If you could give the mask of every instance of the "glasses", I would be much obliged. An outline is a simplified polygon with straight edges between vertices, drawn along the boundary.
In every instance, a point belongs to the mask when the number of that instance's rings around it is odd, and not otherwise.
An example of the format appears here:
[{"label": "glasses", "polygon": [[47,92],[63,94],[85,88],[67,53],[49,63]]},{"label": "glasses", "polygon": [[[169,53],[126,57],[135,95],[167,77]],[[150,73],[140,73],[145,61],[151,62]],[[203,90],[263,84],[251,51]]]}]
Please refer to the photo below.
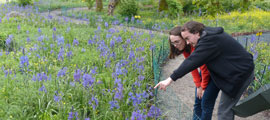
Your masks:
[{"label": "glasses", "polygon": [[180,40],[178,40],[170,43],[173,45],[176,45],[180,43]]}]

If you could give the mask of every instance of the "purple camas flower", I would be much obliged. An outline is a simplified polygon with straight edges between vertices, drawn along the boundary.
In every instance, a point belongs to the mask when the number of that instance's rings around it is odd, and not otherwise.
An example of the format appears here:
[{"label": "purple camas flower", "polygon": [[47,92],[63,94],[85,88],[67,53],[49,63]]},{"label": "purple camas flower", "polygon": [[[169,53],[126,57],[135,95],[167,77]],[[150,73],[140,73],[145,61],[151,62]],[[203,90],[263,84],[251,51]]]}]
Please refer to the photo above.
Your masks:
[{"label": "purple camas flower", "polygon": [[42,86],[39,90],[39,91],[47,93],[47,91],[44,85],[42,85]]},{"label": "purple camas flower", "polygon": [[109,68],[111,64],[111,60],[109,58],[105,63],[105,67],[108,68]]},{"label": "purple camas flower", "polygon": [[143,114],[143,111],[139,110],[134,110],[132,113],[131,120],[146,120],[146,118],[147,116]]},{"label": "purple camas flower", "polygon": [[125,21],[128,22],[128,17],[127,18],[126,16]]},{"label": "purple camas flower", "polygon": [[110,108],[111,110],[115,108],[118,109],[119,109],[119,106],[118,101],[114,100],[113,101],[109,101],[109,104],[112,106]]},{"label": "purple camas flower", "polygon": [[31,41],[30,37],[27,37],[27,42],[30,43]]},{"label": "purple camas flower", "polygon": [[256,60],[258,56],[258,52],[256,50],[253,57],[254,62]]},{"label": "purple camas flower", "polygon": [[254,43],[256,39],[256,36],[254,35],[251,36],[251,41],[249,42]]},{"label": "purple camas flower", "polygon": [[67,67],[65,67],[61,69],[58,71],[57,77],[62,77],[66,75]]},{"label": "purple camas flower", "polygon": [[73,41],[73,45],[77,46],[78,44],[79,46],[79,41],[75,38]]},{"label": "purple camas flower", "polygon": [[57,36],[57,44],[58,46],[63,45],[64,45],[64,37],[62,36]]},{"label": "purple camas flower", "polygon": [[22,68],[27,67],[28,69],[29,64],[29,60],[27,56],[21,56],[20,59],[20,65]]},{"label": "purple camas flower", "polygon": [[63,61],[64,60],[64,56],[65,52],[63,47],[61,47],[61,48],[58,55],[58,60],[62,60]]},{"label": "purple camas flower", "polygon": [[72,54],[73,56],[72,51],[68,51],[70,52],[67,52],[67,57],[70,58],[71,58]]},{"label": "purple camas flower", "polygon": [[161,110],[159,108],[152,105],[150,108],[150,109],[147,114],[148,117],[153,118],[157,118],[161,116]]},{"label": "purple camas flower", "polygon": [[58,96],[54,95],[54,100],[55,102],[59,102],[62,98],[61,97],[57,95]]},{"label": "purple camas flower", "polygon": [[105,24],[106,29],[109,25],[106,21]]},{"label": "purple camas flower", "polygon": [[115,44],[115,42],[116,41],[112,40],[110,42],[110,47],[113,48],[114,48]]},{"label": "purple camas flower", "polygon": [[93,95],[91,99],[92,100],[89,100],[88,104],[93,106],[94,111],[95,110],[99,103],[98,102],[97,97],[96,99]]},{"label": "purple camas flower", "polygon": [[90,118],[85,118],[85,120],[90,120]]},{"label": "purple camas flower", "polygon": [[42,32],[40,28],[38,28],[38,32],[41,33]]},{"label": "purple camas flower", "polygon": [[18,24],[17,28],[20,32],[21,29],[21,26],[19,25]]},{"label": "purple camas flower", "polygon": [[270,70],[270,64],[268,67],[268,70]]},{"label": "purple camas flower", "polygon": [[13,39],[13,35],[9,35],[7,39],[6,40],[6,45],[9,46],[10,46],[11,43]]},{"label": "purple camas flower", "polygon": [[54,26],[53,31],[56,31],[56,27],[55,28]]},{"label": "purple camas flower", "polygon": [[82,70],[78,69],[74,72],[74,81],[79,82],[80,82],[81,76],[81,71]]},{"label": "purple camas flower", "polygon": [[123,97],[123,85],[120,83],[118,83],[118,85],[117,89],[115,93],[114,99],[116,99],[121,100]]},{"label": "purple camas flower", "polygon": [[133,50],[132,49],[129,53],[129,57],[127,58],[131,61],[134,57],[135,59],[135,54]]},{"label": "purple camas flower", "polygon": [[139,82],[140,81],[144,80],[145,77],[141,75],[139,75],[138,78]]},{"label": "purple camas flower", "polygon": [[[83,77],[83,83],[82,83],[85,88],[91,87],[94,82],[94,78],[89,74],[84,74]],[[74,74],[74,76],[75,76],[75,75]]]},{"label": "purple camas flower", "polygon": [[69,114],[68,119],[69,120],[73,120],[73,114],[72,110]]},{"label": "purple camas flower", "polygon": [[94,41],[90,39],[88,41],[89,46],[90,45],[94,44]]},{"label": "purple camas flower", "polygon": [[131,18],[131,22],[134,22],[135,18],[132,16]]}]

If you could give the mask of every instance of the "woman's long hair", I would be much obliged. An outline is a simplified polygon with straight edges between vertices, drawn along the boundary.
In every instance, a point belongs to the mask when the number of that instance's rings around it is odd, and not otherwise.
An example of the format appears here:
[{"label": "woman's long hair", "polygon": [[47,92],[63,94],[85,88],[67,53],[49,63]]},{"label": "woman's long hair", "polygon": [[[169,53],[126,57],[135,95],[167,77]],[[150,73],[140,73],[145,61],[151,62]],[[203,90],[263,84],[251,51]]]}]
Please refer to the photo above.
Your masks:
[{"label": "woman's long hair", "polygon": [[[190,53],[191,51],[191,46],[186,44],[186,43],[185,41],[185,46],[183,50],[179,51],[181,50],[179,50],[175,47],[174,46],[171,42],[170,37],[169,38],[169,44],[170,48],[169,59],[173,59],[177,56],[183,53],[184,51]],[[183,41],[183,39],[181,35],[181,26],[177,26],[170,30],[169,35],[179,36]]]}]

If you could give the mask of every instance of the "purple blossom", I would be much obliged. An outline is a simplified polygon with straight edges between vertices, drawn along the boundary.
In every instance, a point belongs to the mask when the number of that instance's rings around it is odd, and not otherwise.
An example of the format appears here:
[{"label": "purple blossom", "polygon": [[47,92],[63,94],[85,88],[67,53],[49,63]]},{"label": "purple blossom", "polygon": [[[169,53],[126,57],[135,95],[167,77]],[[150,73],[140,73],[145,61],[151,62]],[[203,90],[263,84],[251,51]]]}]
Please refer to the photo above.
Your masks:
[{"label": "purple blossom", "polygon": [[38,32],[41,33],[42,32],[40,28],[38,28]]},{"label": "purple blossom", "polygon": [[161,110],[159,108],[152,105],[150,108],[150,109],[147,114],[148,117],[153,118],[157,118],[161,116]]},{"label": "purple blossom", "polygon": [[105,67],[108,68],[110,67],[111,61],[109,58],[105,63]]},{"label": "purple blossom", "polygon": [[70,58],[71,58],[72,54],[73,56],[72,51],[68,51],[70,52],[67,52],[67,57]]},{"label": "purple blossom", "polygon": [[110,47],[113,48],[114,48],[115,44],[115,42],[116,41],[112,40],[110,42]]},{"label": "purple blossom", "polygon": [[20,32],[21,29],[21,26],[19,25],[18,24],[17,28]]},{"label": "purple blossom", "polygon": [[105,24],[106,29],[109,25],[106,21]]},{"label": "purple blossom", "polygon": [[65,67],[61,69],[58,71],[57,77],[62,77],[66,75],[67,67]]},{"label": "purple blossom", "polygon": [[28,36],[27,38],[27,41],[28,43],[32,41],[31,40]]},{"label": "purple blossom", "polygon": [[77,46],[78,44],[79,46],[79,41],[75,38],[73,41],[73,45]]},{"label": "purple blossom", "polygon": [[62,60],[63,61],[64,60],[64,56],[65,52],[63,47],[62,46],[58,54],[58,60]]},{"label": "purple blossom", "polygon": [[145,77],[141,75],[139,75],[138,78],[139,82],[140,81],[144,80]]},{"label": "purple blossom", "polygon": [[72,120],[73,118],[73,112],[72,111],[69,113],[68,120]]},{"label": "purple blossom", "polygon": [[39,88],[39,91],[47,93],[47,91],[44,85],[43,84],[41,88]]},{"label": "purple blossom", "polygon": [[146,120],[146,118],[147,116],[143,114],[144,113],[140,110],[134,110],[132,113],[131,120]]},{"label": "purple blossom", "polygon": [[58,96],[54,95],[54,100],[55,102],[59,102],[62,98],[58,95],[56,95]]},{"label": "purple blossom", "polygon": [[251,36],[251,41],[249,42],[254,43],[256,39],[256,36],[254,35]]},{"label": "purple blossom", "polygon": [[74,81],[79,82],[80,82],[81,76],[81,71],[82,70],[78,69],[74,72]]},{"label": "purple blossom", "polygon": [[90,39],[88,41],[89,46],[90,45],[94,44],[94,41]]},{"label": "purple blossom", "polygon": [[58,46],[63,45],[64,45],[64,37],[62,36],[57,36],[57,44]]},{"label": "purple blossom", "polygon": [[110,108],[111,110],[115,108],[119,109],[119,106],[118,101],[114,100],[112,101],[111,101],[108,103],[112,106]]},{"label": "purple blossom", "polygon": [[95,110],[99,103],[98,102],[97,97],[96,99],[93,95],[91,99],[92,100],[89,100],[88,104],[93,106],[94,111]]},{"label": "purple blossom", "polygon": [[22,68],[27,67],[28,69],[29,64],[29,60],[27,56],[21,56],[20,59],[20,65]]},{"label": "purple blossom", "polygon": [[129,57],[127,58],[131,61],[134,57],[135,59],[135,54],[133,50],[132,49],[129,53]]},{"label": "purple blossom", "polygon": [[90,120],[90,118],[85,118],[85,120]]},{"label": "purple blossom", "polygon": [[[89,74],[84,74],[83,77],[83,83],[82,83],[85,88],[91,87],[93,84],[95,79]],[[75,76],[75,75],[74,74],[74,76]]]},{"label": "purple blossom", "polygon": [[53,27],[53,31],[56,31],[56,27]]},{"label": "purple blossom", "polygon": [[127,18],[126,16],[125,21],[128,22],[128,17]]},{"label": "purple blossom", "polygon": [[256,60],[258,56],[258,52],[257,51],[254,53],[253,60],[255,61]]},{"label": "purple blossom", "polygon": [[11,43],[13,39],[13,35],[9,35],[7,39],[6,40],[6,45],[9,46],[10,46]]},{"label": "purple blossom", "polygon": [[268,70],[270,70],[270,64],[268,67]]}]

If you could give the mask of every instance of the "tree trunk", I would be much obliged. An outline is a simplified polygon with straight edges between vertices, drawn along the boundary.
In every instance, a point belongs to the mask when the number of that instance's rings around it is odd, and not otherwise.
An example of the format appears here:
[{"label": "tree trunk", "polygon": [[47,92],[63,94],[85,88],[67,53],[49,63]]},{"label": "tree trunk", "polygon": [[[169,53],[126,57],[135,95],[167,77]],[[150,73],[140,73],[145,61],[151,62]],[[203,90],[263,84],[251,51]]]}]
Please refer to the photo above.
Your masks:
[{"label": "tree trunk", "polygon": [[119,0],[111,0],[109,1],[108,10],[108,15],[113,16],[113,13],[115,8],[119,2]]},{"label": "tree trunk", "polygon": [[158,8],[159,12],[160,12],[164,10],[168,10],[168,5],[166,1],[167,0],[159,0],[159,10]]},{"label": "tree trunk", "polygon": [[103,7],[102,0],[96,0],[96,10],[97,12],[101,12],[103,9]]}]

